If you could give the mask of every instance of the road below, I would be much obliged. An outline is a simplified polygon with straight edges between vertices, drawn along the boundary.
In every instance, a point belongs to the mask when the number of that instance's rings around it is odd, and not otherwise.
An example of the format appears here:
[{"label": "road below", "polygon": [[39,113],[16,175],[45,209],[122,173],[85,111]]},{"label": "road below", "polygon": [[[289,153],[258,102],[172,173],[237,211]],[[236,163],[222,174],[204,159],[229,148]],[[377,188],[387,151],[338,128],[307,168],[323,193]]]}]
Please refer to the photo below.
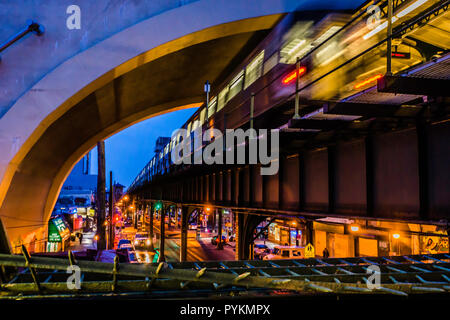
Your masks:
[{"label": "road below", "polygon": [[[235,260],[235,253],[234,249],[235,243],[226,243],[223,250],[218,250],[216,246],[211,244],[211,238],[214,234],[201,232],[201,240],[196,239],[196,230],[188,230],[187,259],[189,261],[220,261]],[[166,227],[165,253],[166,261],[171,262],[175,262],[179,261],[181,239],[180,238],[180,230],[178,229],[168,230],[167,225]],[[155,242],[155,248],[159,249],[159,240],[160,230],[159,221],[154,221],[154,233],[157,239]]]}]

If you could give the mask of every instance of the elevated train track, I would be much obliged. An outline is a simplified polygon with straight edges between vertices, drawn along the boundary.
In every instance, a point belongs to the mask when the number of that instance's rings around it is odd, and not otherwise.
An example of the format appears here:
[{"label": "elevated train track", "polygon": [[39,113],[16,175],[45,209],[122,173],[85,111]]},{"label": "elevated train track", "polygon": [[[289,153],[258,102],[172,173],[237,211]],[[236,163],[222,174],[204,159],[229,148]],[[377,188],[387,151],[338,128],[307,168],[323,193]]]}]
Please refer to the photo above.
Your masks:
[{"label": "elevated train track", "polygon": [[[280,171],[276,177],[258,177],[252,165],[174,165],[171,161],[171,152],[182,137],[173,137],[171,142],[142,169],[129,189],[130,193],[142,199],[159,199],[182,203],[204,202],[209,204],[287,210],[311,211],[317,213],[352,214],[370,217],[427,220],[446,219],[448,206],[433,174],[444,171],[443,163],[449,160],[444,137],[448,135],[449,106],[448,102],[450,30],[448,20],[448,1],[413,1],[394,1],[392,37],[386,37],[387,1],[376,1],[381,9],[379,26],[371,29],[367,24],[369,2],[353,15],[342,13],[296,13],[282,21],[240,66],[219,89],[206,107],[202,107],[182,126],[190,132],[200,126],[203,132],[210,128],[263,128],[280,130]],[[337,161],[351,144],[356,144],[357,151],[346,167],[354,166],[363,181],[355,188],[366,189],[366,196],[352,203],[342,203],[338,184],[349,177]],[[403,172],[410,186],[398,181],[393,181],[395,190],[391,193],[400,195],[401,188],[412,195],[393,203],[397,199],[376,199],[390,181],[382,182],[386,157],[394,160],[386,170],[397,170],[396,164],[405,161],[396,157],[411,158],[409,173]],[[307,159],[322,152],[322,165],[330,172],[318,173]],[[316,175],[320,188],[327,190],[328,195],[318,192],[306,176]],[[399,142],[397,155],[383,143],[383,139]],[[307,70],[299,77],[289,77],[300,68]],[[391,42],[393,56],[388,59],[386,45]],[[285,173],[292,170],[294,176],[300,175],[297,181]],[[252,74],[255,64],[259,64],[258,76]],[[274,191],[272,195],[264,193],[270,188]],[[418,179],[411,173],[418,169]],[[398,59],[394,54],[406,54]],[[438,200],[431,196],[436,191]],[[420,205],[415,199],[419,193]],[[299,120],[293,118],[298,111]],[[442,168],[434,171],[430,167]],[[352,194],[351,186],[347,193]],[[408,8],[415,6],[415,11]]]}]

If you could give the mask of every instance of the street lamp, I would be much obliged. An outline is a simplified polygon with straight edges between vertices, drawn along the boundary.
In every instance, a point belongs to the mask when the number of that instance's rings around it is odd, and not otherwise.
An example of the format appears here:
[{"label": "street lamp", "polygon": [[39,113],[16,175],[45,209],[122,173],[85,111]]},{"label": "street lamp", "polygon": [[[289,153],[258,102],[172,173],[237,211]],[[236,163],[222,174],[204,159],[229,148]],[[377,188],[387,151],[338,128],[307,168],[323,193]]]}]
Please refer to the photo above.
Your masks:
[{"label": "street lamp", "polygon": [[400,252],[400,243],[399,238],[400,240],[400,234],[398,233],[393,233],[392,236],[392,238],[396,240],[397,244],[398,255],[402,254]]}]

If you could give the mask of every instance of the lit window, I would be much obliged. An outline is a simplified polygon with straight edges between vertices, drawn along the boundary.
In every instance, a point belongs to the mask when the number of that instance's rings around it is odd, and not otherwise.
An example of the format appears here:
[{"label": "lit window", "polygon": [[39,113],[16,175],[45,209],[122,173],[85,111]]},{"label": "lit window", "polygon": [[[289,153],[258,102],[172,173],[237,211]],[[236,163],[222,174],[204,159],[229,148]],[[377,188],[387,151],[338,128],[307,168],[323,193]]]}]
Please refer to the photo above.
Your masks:
[{"label": "lit window", "polygon": [[215,111],[217,104],[217,97],[213,97],[215,98],[213,99],[209,102],[208,111],[208,120],[215,112]]},{"label": "lit window", "polygon": [[245,85],[244,90],[248,87],[254,82],[262,75],[262,71],[264,55],[264,50],[263,50],[252,60],[246,68],[245,75]]},{"label": "lit window", "polygon": [[200,125],[203,125],[205,121],[206,109],[207,108],[203,108],[200,113]]},{"label": "lit window", "polygon": [[195,131],[199,126],[200,122],[199,120],[195,120],[192,127],[192,131]]},{"label": "lit window", "polygon": [[221,110],[227,102],[228,89],[230,88],[226,87],[219,93],[218,98],[217,108],[217,112]]},{"label": "lit window", "polygon": [[304,39],[295,38],[291,40],[285,45],[284,45],[280,51],[280,62],[287,64],[292,64],[296,62],[297,58],[301,58],[314,47]]},{"label": "lit window", "polygon": [[228,100],[230,100],[238,93],[242,90],[243,80],[244,72],[243,70],[230,82],[229,89]]},{"label": "lit window", "polygon": [[278,61],[278,52],[275,52],[271,57],[267,59],[267,60],[264,64],[263,70],[263,74],[265,74],[271,70],[271,69],[277,65]]}]

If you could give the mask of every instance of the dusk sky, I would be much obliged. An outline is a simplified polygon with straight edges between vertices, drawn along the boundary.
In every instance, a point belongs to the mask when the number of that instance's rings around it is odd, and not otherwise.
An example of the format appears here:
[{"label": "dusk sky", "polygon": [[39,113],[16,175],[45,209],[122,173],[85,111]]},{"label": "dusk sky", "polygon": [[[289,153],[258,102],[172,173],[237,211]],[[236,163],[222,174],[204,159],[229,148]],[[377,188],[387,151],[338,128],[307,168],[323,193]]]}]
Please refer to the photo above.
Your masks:
[{"label": "dusk sky", "polygon": [[[162,136],[171,136],[172,132],[183,125],[186,121],[196,110],[196,108],[192,108],[169,113],[140,122],[116,134],[105,141],[106,172],[107,180],[107,185],[109,185],[109,171],[113,170],[113,179],[118,182],[128,187],[139,172],[148,162],[154,154],[154,148],[157,137]],[[97,153],[95,147],[91,152],[92,160],[91,174],[97,174]]]}]

